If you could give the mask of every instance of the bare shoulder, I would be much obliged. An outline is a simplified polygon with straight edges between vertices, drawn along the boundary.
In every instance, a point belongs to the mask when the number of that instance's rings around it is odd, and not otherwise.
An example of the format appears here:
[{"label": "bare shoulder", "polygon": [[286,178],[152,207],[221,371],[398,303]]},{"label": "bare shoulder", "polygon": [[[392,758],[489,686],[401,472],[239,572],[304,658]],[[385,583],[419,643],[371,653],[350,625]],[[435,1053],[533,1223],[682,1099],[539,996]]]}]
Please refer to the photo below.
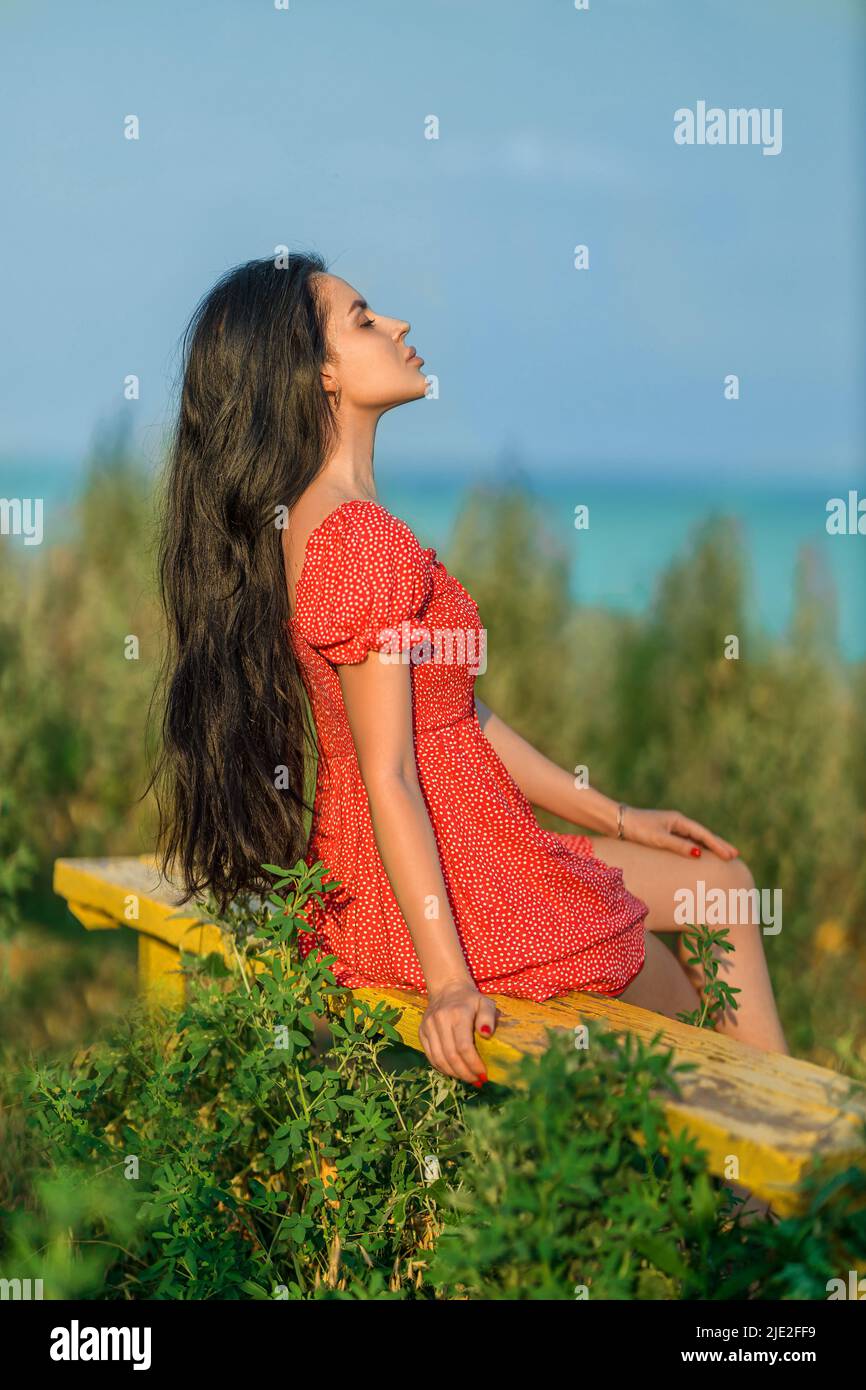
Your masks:
[{"label": "bare shoulder", "polygon": [[281,536],[283,556],[290,599],[293,605],[298,582],[302,571],[310,537],[348,504],[371,500],[359,496],[338,491],[332,487],[318,486],[314,483],[302,495],[291,511]]}]

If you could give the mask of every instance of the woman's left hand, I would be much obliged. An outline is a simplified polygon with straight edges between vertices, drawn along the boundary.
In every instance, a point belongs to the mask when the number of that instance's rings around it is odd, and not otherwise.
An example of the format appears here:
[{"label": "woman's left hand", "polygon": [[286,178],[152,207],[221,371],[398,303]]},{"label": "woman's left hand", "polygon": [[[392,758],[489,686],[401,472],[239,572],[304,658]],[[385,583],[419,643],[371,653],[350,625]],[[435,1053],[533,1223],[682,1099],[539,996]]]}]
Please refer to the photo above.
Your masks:
[{"label": "woman's left hand", "polygon": [[699,856],[701,844],[723,859],[728,861],[738,856],[738,850],[728,842],[715,835],[702,825],[676,811],[642,809],[626,806],[622,820],[623,836],[626,841],[664,849],[683,855]]}]

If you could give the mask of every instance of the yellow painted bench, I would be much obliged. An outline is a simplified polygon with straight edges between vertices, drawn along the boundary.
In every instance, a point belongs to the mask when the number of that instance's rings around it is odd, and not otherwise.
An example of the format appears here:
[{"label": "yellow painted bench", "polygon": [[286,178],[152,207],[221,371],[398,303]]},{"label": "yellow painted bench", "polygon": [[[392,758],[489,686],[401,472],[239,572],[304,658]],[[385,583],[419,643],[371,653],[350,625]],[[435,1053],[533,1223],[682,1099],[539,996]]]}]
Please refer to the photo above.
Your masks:
[{"label": "yellow painted bench", "polygon": [[[866,1115],[866,1087],[830,1070],[778,1053],[764,1052],[710,1031],[694,1028],[624,1003],[572,993],[541,1004],[495,995],[500,1018],[493,1039],[476,1041],[491,1080],[513,1085],[511,1069],[520,1056],[542,1052],[548,1026],[572,1032],[576,1025],[601,1020],[619,1032],[628,1032],[649,1041],[655,1034],[674,1051],[676,1061],[694,1062],[696,1069],[678,1078],[682,1098],[662,1097],[671,1129],[690,1133],[707,1152],[711,1172],[727,1178],[732,1156],[739,1161],[738,1181],[769,1202],[780,1216],[795,1212],[803,1204],[798,1185],[814,1156],[828,1173],[866,1161],[862,1124]],[[149,996],[180,1004],[184,994],[179,952],[225,954],[222,931],[193,917],[177,916],[179,896],[159,878],[151,855],[137,858],[58,859],[54,868],[54,888],[87,930],[129,927],[138,933],[140,988]],[[403,1011],[396,1030],[407,1045],[420,1049],[418,1029],[426,1004],[425,996],[401,990],[355,989],[352,996],[374,1004],[380,1000]]]}]

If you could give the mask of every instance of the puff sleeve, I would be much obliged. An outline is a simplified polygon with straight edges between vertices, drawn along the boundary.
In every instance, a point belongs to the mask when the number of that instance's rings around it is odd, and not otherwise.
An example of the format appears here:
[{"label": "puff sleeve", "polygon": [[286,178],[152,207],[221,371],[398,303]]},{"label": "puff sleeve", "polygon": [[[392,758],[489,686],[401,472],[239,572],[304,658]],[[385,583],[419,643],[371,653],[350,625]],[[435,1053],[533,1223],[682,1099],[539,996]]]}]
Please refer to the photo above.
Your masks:
[{"label": "puff sleeve", "polygon": [[343,504],[309,535],[298,593],[294,628],[332,664],[350,664],[363,662],[371,651],[399,652],[419,640],[418,625],[433,592],[434,552],[423,549],[407,525],[375,502],[357,499]]}]

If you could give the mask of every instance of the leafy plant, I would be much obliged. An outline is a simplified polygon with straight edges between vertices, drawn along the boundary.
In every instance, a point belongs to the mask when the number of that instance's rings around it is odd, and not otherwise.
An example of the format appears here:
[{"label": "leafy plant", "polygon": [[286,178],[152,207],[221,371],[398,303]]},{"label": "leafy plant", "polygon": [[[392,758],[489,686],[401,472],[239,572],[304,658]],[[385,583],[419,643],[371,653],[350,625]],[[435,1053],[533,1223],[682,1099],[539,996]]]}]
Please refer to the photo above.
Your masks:
[{"label": "leafy plant", "polygon": [[718,978],[720,961],[717,951],[731,952],[736,948],[728,939],[728,928],[723,928],[713,931],[704,924],[698,924],[691,930],[685,930],[680,934],[687,965],[701,968],[702,978],[699,1007],[693,1011],[678,1012],[677,1019],[695,1027],[712,1029],[728,1009],[736,1011],[738,1007],[735,996],[742,992],[740,988],[732,986]]},{"label": "leafy plant", "polygon": [[134,1008],[112,1036],[81,1050],[67,1063],[36,1061],[18,1081],[16,1099],[24,1106],[32,1181],[2,1222],[3,1276],[44,1280],[45,1297],[188,1299],[691,1298],[784,1296],[849,1267],[866,1218],[848,1205],[866,1177],[852,1173],[819,1192],[814,1212],[793,1222],[744,1227],[730,1217],[729,1191],[710,1176],[695,1140],[669,1131],[661,1099],[680,1089],[671,1051],[595,1027],[588,1051],[553,1031],[545,1055],[521,1061],[523,1089],[470,1093],[399,1042],[397,1010],[356,1000],[333,979],[333,957],[302,948],[306,908],[333,888],[322,863],[267,867],[276,880],[268,901],[238,900],[222,922],[228,959],[183,957],[189,997],[180,1013]]},{"label": "leafy plant", "polygon": [[[134,1236],[124,1229],[128,1257],[115,1259],[103,1272],[94,1266],[89,1296],[181,1298],[315,1296],[317,1291],[353,1288],[399,1298],[417,1282],[424,1246],[436,1224],[435,1185],[425,1180],[425,1156],[433,1142],[446,1171],[461,1146],[459,1082],[401,1063],[395,1011],[351,1000],[334,980],[330,957],[301,956],[298,940],[304,906],[330,889],[321,864],[272,870],[278,877],[270,902],[236,903],[223,927],[229,947],[229,965],[184,956],[190,1001],[177,1018],[136,1008],[113,1039],[82,1050],[70,1065],[43,1062],[32,1069],[24,1088],[42,1167],[68,1183],[70,1193],[106,1183],[129,1194],[136,1215]],[[11,1217],[11,1247],[20,1266],[40,1268],[41,1251],[51,1242],[56,1201],[46,1206],[37,1182],[33,1197],[43,1209],[44,1239],[38,1244],[31,1213]],[[111,1239],[96,1217],[101,1205],[73,1205],[66,1215],[78,1246]],[[53,1291],[55,1297],[80,1288],[86,1270]]]}]

